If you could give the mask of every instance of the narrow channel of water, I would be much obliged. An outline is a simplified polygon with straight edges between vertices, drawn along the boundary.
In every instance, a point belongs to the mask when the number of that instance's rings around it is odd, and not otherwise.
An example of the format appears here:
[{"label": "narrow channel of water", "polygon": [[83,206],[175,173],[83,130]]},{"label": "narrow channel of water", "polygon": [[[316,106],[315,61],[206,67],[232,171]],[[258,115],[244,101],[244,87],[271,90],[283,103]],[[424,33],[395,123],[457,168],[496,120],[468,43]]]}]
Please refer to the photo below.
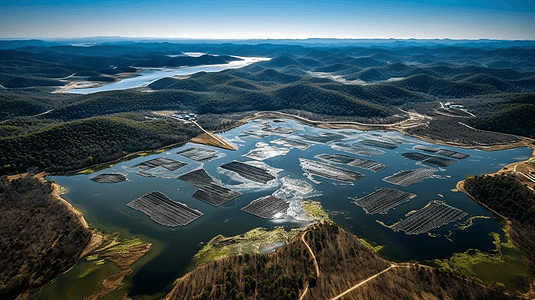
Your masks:
[{"label": "narrow channel of water", "polygon": [[[490,152],[462,149],[429,144],[394,132],[377,131],[365,132],[354,130],[329,130],[310,127],[290,120],[275,121],[259,119],[219,135],[237,146],[237,152],[188,143],[183,146],[158,154],[137,158],[89,175],[61,176],[49,176],[46,180],[52,180],[69,189],[69,193],[62,196],[68,201],[82,210],[91,226],[100,230],[119,231],[123,236],[142,235],[157,243],[164,245],[154,257],[135,268],[135,274],[127,278],[127,285],[132,287],[131,296],[156,294],[169,287],[175,280],[186,272],[193,256],[205,243],[218,234],[229,236],[238,235],[257,227],[272,228],[279,225],[289,229],[307,224],[291,218],[276,221],[264,220],[239,210],[253,200],[274,193],[288,179],[298,180],[314,190],[307,190],[304,196],[320,202],[332,219],[351,232],[370,241],[386,246],[381,254],[396,260],[424,260],[449,257],[454,253],[463,252],[471,248],[489,252],[494,248],[490,232],[501,232],[499,222],[487,211],[462,193],[453,191],[457,182],[469,175],[492,173],[509,163],[527,159],[531,153],[530,147]],[[438,169],[437,176],[406,187],[397,186],[381,180],[399,171],[423,167],[421,163],[402,157],[402,153],[412,151],[415,145],[424,145],[452,150],[471,155],[445,168]],[[389,166],[377,173],[345,165],[338,166],[362,173],[365,177],[350,184],[304,174],[299,162],[299,158],[315,160],[314,156],[325,153],[330,154],[340,153],[363,159],[375,160]],[[126,206],[128,202],[154,190],[161,191],[173,200],[181,202],[205,214],[185,227],[170,228],[159,225],[145,215]],[[432,235],[407,235],[383,226],[376,221],[391,225],[411,211],[419,209],[434,200],[440,200],[469,214],[461,220],[431,231]],[[245,181],[218,167],[222,164],[235,160],[246,162],[253,160],[245,155],[258,147],[273,151],[268,145],[285,148],[278,143],[271,143],[282,137],[296,138],[311,145],[305,150],[295,148],[285,151],[265,152],[263,163],[278,170],[277,179],[266,185]],[[192,197],[195,189],[175,177],[202,166],[220,183],[245,195],[218,207],[213,207]],[[386,152],[381,156],[365,157],[334,150],[331,146],[337,142],[316,143],[301,139],[300,134],[316,135],[329,132],[343,135],[342,143],[356,143],[363,139],[378,139],[401,142],[396,149],[379,149]],[[383,214],[369,215],[349,197],[362,197],[384,186],[416,194],[415,198]],[[158,157],[164,157],[184,162],[189,165],[172,172],[159,167],[146,171],[156,176],[149,179],[136,174],[140,170],[133,165]],[[193,147],[203,147],[217,150],[221,157],[202,164],[175,153],[176,152]],[[128,181],[115,184],[105,184],[92,182],[89,178],[101,173],[123,173],[128,177]],[[80,299],[72,296],[67,283],[51,287],[55,293],[43,293],[40,299]],[[285,188],[283,193],[288,201],[299,202],[299,188]],[[458,226],[472,216],[492,216],[487,219],[475,219],[473,226],[462,230]],[[268,124],[271,128],[287,127],[299,130],[290,134],[274,133],[262,129],[269,129]],[[65,275],[76,286],[77,277],[70,272]],[[76,270],[87,268],[86,262],[75,266]],[[285,154],[271,157],[271,154]]]},{"label": "narrow channel of water", "polygon": [[188,67],[172,68],[142,68],[142,70],[137,76],[123,79],[117,82],[93,88],[72,89],[68,91],[69,93],[82,94],[89,94],[98,92],[129,89],[147,86],[151,83],[160,79],[168,77],[190,75],[201,72],[219,72],[224,70],[241,68],[256,62],[269,60],[269,58],[255,57],[238,57],[243,60],[229,62],[228,64],[208,65],[204,65]]}]

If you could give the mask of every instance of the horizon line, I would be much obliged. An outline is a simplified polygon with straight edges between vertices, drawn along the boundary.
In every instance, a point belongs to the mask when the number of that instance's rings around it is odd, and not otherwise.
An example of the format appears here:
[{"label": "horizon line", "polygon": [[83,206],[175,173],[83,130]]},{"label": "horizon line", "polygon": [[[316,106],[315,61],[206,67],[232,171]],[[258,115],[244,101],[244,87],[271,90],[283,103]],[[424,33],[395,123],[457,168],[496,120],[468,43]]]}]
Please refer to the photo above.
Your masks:
[{"label": "horizon line", "polygon": [[60,40],[93,39],[101,38],[134,39],[163,40],[201,40],[224,41],[260,41],[264,40],[285,41],[329,40],[350,41],[413,41],[463,41],[470,41],[474,42],[479,41],[504,41],[513,42],[517,41],[526,42],[535,42],[535,39],[505,39],[483,38],[474,39],[468,38],[451,38],[447,37],[441,38],[401,38],[389,37],[391,38],[375,37],[349,38],[310,37],[304,38],[213,38],[207,37],[205,38],[201,37],[197,38],[187,37],[153,37],[149,36],[143,37],[121,36],[117,35],[101,35],[99,36],[71,37],[0,37],[0,41],[32,40]]}]

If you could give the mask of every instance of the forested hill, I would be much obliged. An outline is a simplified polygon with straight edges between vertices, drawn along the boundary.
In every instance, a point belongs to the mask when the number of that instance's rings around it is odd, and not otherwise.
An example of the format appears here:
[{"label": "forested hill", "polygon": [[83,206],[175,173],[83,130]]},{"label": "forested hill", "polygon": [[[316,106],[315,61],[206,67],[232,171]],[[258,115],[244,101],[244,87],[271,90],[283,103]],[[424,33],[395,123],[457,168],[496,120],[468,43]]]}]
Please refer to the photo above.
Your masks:
[{"label": "forested hill", "polygon": [[360,283],[369,280],[365,285],[360,286],[345,297],[356,299],[507,299],[521,299],[492,287],[483,285],[473,280],[418,264],[394,264],[379,257],[361,243],[357,237],[345,231],[335,224],[327,222],[313,225],[288,244],[281,247],[273,254],[235,255],[199,265],[189,273],[177,280],[174,288],[167,296],[165,300],[194,299],[297,299],[306,293],[305,299],[332,299]]},{"label": "forested hill", "polygon": [[[528,44],[512,43],[517,47],[507,47],[503,44],[459,43],[385,43],[318,46],[308,42],[300,45],[208,43],[200,44],[142,42],[102,43],[85,47],[40,41],[0,42],[0,139],[5,146],[0,157],[0,173],[23,171],[32,164],[48,170],[67,170],[67,163],[78,168],[143,149],[132,146],[135,141],[149,141],[138,143],[151,149],[181,141],[193,134],[180,126],[178,136],[170,133],[175,126],[156,125],[164,130],[158,133],[151,122],[135,119],[147,112],[158,110],[168,110],[207,114],[240,113],[250,111],[291,109],[372,123],[387,122],[400,118],[399,106],[409,109],[431,102],[440,102],[480,99],[475,117],[462,118],[461,122],[478,128],[534,137],[535,51]],[[271,58],[242,68],[213,73],[202,72],[178,78],[162,78],[140,89],[111,91],[85,95],[56,93],[59,86],[81,83],[109,84],[126,76],[133,76],[143,67],[170,67],[225,63],[236,60],[241,56],[254,56]],[[50,146],[43,138],[54,132],[58,136],[71,136],[71,132],[63,133],[73,126],[79,134],[86,134],[84,124],[94,124],[103,132],[86,132],[94,137],[80,148],[65,140]],[[59,161],[45,145],[56,149],[54,145],[67,145],[66,161]],[[138,114],[134,119],[121,115],[130,112]],[[113,137],[115,144],[110,147],[105,137]],[[123,134],[114,134],[125,125]],[[90,148],[96,151],[77,150]]]}]

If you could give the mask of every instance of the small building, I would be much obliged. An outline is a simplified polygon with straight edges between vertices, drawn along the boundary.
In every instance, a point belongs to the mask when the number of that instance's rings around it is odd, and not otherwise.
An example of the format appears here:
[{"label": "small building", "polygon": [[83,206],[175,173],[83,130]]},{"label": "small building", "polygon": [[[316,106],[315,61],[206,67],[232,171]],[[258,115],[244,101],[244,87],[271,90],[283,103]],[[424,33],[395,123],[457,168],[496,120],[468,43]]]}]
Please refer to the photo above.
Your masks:
[{"label": "small building", "polygon": [[187,114],[181,115],[177,114],[173,114],[171,117],[171,118],[183,121],[195,121],[197,120],[197,116],[194,114]]},{"label": "small building", "polygon": [[464,109],[464,106],[462,105],[449,102],[445,103],[444,106],[445,108],[458,109]]}]

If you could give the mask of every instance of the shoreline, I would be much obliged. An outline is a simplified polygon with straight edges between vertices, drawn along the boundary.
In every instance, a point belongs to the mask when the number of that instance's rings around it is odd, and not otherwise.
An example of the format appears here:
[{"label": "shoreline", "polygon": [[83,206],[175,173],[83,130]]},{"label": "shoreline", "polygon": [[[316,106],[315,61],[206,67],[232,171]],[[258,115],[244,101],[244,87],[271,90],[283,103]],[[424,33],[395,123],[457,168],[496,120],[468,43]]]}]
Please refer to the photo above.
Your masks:
[{"label": "shoreline", "polygon": [[[245,124],[250,121],[261,118],[283,118],[293,120],[305,125],[327,129],[354,129],[363,131],[376,130],[385,130],[396,131],[404,135],[417,139],[421,141],[438,145],[467,149],[486,151],[496,151],[513,149],[523,147],[530,147],[535,149],[535,146],[529,146],[535,144],[535,139],[509,134],[516,137],[519,141],[514,143],[490,145],[480,145],[476,146],[459,143],[454,143],[408,133],[401,128],[394,127],[404,122],[410,121],[410,118],[403,121],[390,124],[367,124],[358,122],[346,121],[316,121],[307,119],[299,116],[276,111],[259,111],[255,112],[251,111],[249,116],[236,121],[235,124],[223,129],[213,131],[213,133],[219,133],[231,130]],[[195,143],[194,139],[202,140],[202,134],[185,141],[164,146],[158,149],[152,150],[141,150],[107,162],[100,163],[77,169],[64,172],[58,172],[54,173],[42,172],[47,174],[42,177],[49,176],[57,176],[75,174],[86,170],[97,169],[118,163],[125,160],[133,159],[141,153],[156,154],[190,142]],[[20,173],[18,174],[8,175],[8,178],[16,178],[19,176],[23,176],[28,173]],[[486,131],[490,133],[503,134],[498,132]],[[218,147],[216,143],[207,145]],[[230,149],[225,147],[220,147],[224,149]]]},{"label": "shoreline", "polygon": [[[474,201],[505,221],[506,225],[506,229],[509,231],[511,228],[511,221],[506,217],[497,212],[493,209],[488,206],[484,203],[478,200],[472,195],[464,188],[465,180],[462,180],[456,183],[456,189],[460,192],[464,193]],[[503,167],[499,170],[493,173],[483,174],[486,176],[491,176],[499,174],[510,173],[514,166],[528,162],[535,159],[535,145],[524,145],[531,148],[532,152],[531,156],[527,159],[523,161],[515,162],[507,165]],[[534,189],[530,187],[530,189]]]},{"label": "shoreline", "polygon": [[252,120],[263,118],[284,118],[293,120],[310,126],[327,129],[354,129],[363,131],[378,130],[383,130],[396,131],[404,135],[415,138],[424,142],[440,145],[466,149],[489,151],[496,151],[512,149],[523,147],[530,147],[529,143],[535,143],[535,140],[530,138],[511,134],[482,130],[490,133],[505,134],[516,137],[519,141],[514,143],[489,145],[469,145],[444,141],[408,133],[403,129],[403,124],[412,120],[411,117],[405,120],[399,122],[387,124],[371,124],[349,121],[316,121],[304,118],[299,116],[276,111],[260,111],[255,113],[238,121],[236,125],[224,130],[216,131],[217,132],[227,131],[243,125]]},{"label": "shoreline", "polygon": [[[97,299],[106,295],[117,289],[121,284],[125,277],[134,271],[130,268],[133,264],[137,262],[149,252],[152,247],[152,243],[144,243],[131,247],[116,254],[106,255],[105,251],[112,244],[104,245],[105,237],[89,227],[89,225],[82,214],[78,211],[67,201],[61,197],[60,192],[61,186],[56,183],[52,183],[53,192],[50,195],[65,206],[69,212],[75,215],[78,221],[85,230],[89,230],[92,234],[91,239],[79,256],[75,265],[79,263],[84,257],[96,253],[104,256],[103,258],[118,265],[122,271],[107,278],[103,281],[102,285],[95,290],[90,296],[84,299]],[[34,176],[42,180],[46,180],[43,178],[49,174],[43,172]],[[53,282],[41,287],[41,289],[50,284]],[[25,176],[21,174],[20,176]]]},{"label": "shoreline", "polygon": [[[115,80],[114,82],[94,81],[82,80],[76,81],[62,80],[60,81],[67,83],[63,86],[59,86],[50,93],[73,93],[68,91],[73,90],[91,88],[96,88],[100,87],[119,82],[124,79],[136,77],[144,70],[138,68],[135,73],[128,72],[120,73],[113,75],[107,75]],[[79,76],[82,77],[89,77],[87,76]]]},{"label": "shoreline", "polygon": [[[465,194],[478,204],[482,206],[486,209],[491,212],[496,216],[500,217],[505,223],[505,229],[509,232],[514,231],[512,223],[509,219],[488,206],[484,203],[478,200],[472,195],[464,188],[465,180],[460,180],[456,185],[457,190]],[[483,175],[487,176],[491,176],[499,174],[510,173],[516,173],[515,169],[518,164],[523,164],[535,160],[535,145],[525,145],[533,149],[532,155],[527,159],[523,161],[512,163],[503,167],[496,172]],[[528,294],[535,294],[535,278],[532,278],[529,289]],[[520,248],[519,242],[511,238],[511,242],[512,241],[515,247]],[[528,186],[528,188],[535,192],[534,187]],[[525,253],[522,254],[526,255]],[[521,181],[517,178],[521,182]]]}]

